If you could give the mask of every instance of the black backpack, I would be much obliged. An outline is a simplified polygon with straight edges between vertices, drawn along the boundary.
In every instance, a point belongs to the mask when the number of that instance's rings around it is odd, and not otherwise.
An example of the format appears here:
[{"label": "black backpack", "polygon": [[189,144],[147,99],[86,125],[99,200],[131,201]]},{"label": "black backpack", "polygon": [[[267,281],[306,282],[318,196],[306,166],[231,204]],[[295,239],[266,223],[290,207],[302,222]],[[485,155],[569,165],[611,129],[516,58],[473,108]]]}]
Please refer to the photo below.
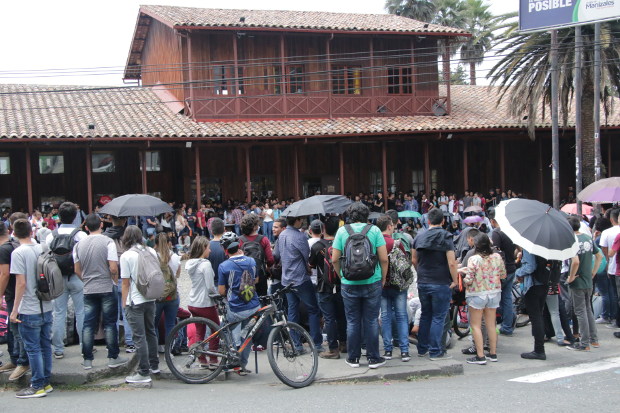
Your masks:
[{"label": "black backpack", "polygon": [[352,229],[351,225],[347,224],[345,228],[349,236],[345,244],[343,254],[341,258],[341,266],[343,275],[347,280],[354,281],[364,280],[368,279],[374,275],[376,267],[379,258],[373,252],[372,245],[367,235],[373,225],[368,224],[363,228],[361,232],[357,233]]},{"label": "black backpack", "polygon": [[240,237],[240,239],[243,243],[241,248],[245,256],[253,258],[256,262],[257,276],[263,275],[266,272],[264,271],[265,265],[265,253],[261,244],[262,237],[264,236],[259,234],[256,237],[254,241],[250,241],[245,235]]},{"label": "black backpack", "polygon": [[561,274],[561,261],[555,260],[547,260],[539,256],[535,256],[535,259],[537,267],[533,275],[534,279],[540,284],[553,286],[558,284],[560,280]]},{"label": "black backpack", "polygon": [[72,253],[76,243],[75,236],[80,230],[80,228],[76,228],[69,234],[59,234],[58,229],[55,229],[52,233],[53,239],[49,246],[50,251],[52,252],[57,263],[63,275],[69,276],[74,274],[74,263]]}]

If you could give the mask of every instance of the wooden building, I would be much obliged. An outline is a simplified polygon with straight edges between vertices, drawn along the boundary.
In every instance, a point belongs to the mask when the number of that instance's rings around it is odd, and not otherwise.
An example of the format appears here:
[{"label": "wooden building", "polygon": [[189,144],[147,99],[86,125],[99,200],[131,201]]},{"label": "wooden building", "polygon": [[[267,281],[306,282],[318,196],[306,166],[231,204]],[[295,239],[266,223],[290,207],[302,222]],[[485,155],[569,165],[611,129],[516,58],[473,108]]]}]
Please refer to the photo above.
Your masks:
[{"label": "wooden building", "polygon": [[[198,198],[246,199],[274,193],[281,197],[301,197],[316,193],[348,193],[435,188],[461,194],[465,189],[485,191],[492,187],[512,189],[549,202],[551,197],[550,146],[550,120],[539,118],[536,142],[528,139],[525,121],[508,117],[506,103],[497,104],[497,89],[480,86],[454,86],[441,82],[439,45],[467,33],[391,15],[363,15],[314,12],[219,10],[156,6],[141,7],[125,72],[125,80],[135,80],[139,85],[128,88],[103,88],[0,85],[0,205],[27,210],[69,199],[90,210],[99,197],[138,192],[153,193],[167,200],[194,202]],[[609,174],[620,172],[620,150],[612,151],[614,139],[618,140],[619,115],[613,115],[602,122],[603,161]],[[569,128],[561,132],[561,187],[574,184],[574,132]]]}]

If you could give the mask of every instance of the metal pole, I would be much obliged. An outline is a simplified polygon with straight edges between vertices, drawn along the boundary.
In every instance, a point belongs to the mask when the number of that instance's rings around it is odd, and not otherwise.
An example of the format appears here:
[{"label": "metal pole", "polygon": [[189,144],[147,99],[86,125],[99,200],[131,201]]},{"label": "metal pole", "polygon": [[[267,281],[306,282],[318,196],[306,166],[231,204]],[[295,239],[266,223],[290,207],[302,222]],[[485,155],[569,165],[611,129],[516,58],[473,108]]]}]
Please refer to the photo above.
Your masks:
[{"label": "metal pole", "polygon": [[553,195],[553,207],[557,209],[559,206],[560,195],[559,184],[559,134],[558,125],[559,121],[558,116],[558,103],[559,98],[558,93],[559,78],[558,63],[558,45],[557,30],[551,30],[551,101],[552,123],[552,173]]},{"label": "metal pole", "polygon": [[[581,119],[582,105],[582,101],[581,103],[583,86],[582,75],[582,54],[583,44],[581,30],[581,26],[576,26],[575,29],[575,137],[576,143],[575,147],[576,177],[575,194],[581,193],[582,187],[582,123]],[[577,215],[582,215],[582,202],[577,198]]]},{"label": "metal pole", "polygon": [[601,158],[600,135],[600,94],[601,72],[601,28],[600,23],[595,23],[594,73],[594,109],[593,113],[594,119],[594,145],[595,143],[594,153],[595,181],[601,179]]}]

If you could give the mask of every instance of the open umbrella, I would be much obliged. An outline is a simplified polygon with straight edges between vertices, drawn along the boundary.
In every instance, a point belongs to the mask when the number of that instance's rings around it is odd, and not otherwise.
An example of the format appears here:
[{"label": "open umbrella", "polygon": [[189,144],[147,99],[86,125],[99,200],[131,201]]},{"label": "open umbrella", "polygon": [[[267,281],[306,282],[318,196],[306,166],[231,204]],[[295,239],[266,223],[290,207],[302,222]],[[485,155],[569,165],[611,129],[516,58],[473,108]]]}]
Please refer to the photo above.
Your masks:
[{"label": "open umbrella", "polygon": [[512,241],[532,254],[537,255],[548,260],[563,260],[571,258],[577,254],[579,247],[574,233],[565,216],[559,211],[546,204],[534,200],[520,199],[511,199],[500,203],[495,210],[495,218],[501,229]]},{"label": "open umbrella", "polygon": [[368,217],[369,220],[374,220],[385,214],[379,212],[371,212]]},{"label": "open umbrella", "polygon": [[164,213],[173,211],[172,207],[158,198],[144,194],[129,194],[115,198],[109,202],[100,209],[100,213],[119,217],[140,216],[156,216]]},{"label": "open umbrella", "polygon": [[403,218],[422,218],[422,216],[419,212],[407,210],[405,211],[398,212],[398,217]]},{"label": "open umbrella", "polygon": [[475,213],[482,212],[482,208],[478,206],[468,206],[464,211],[464,213],[468,213],[473,212]]},{"label": "open umbrella", "polygon": [[318,214],[326,215],[327,214],[338,214],[343,213],[352,202],[352,201],[342,195],[317,195],[298,201],[292,204],[282,212],[281,216],[285,216],[297,217]]},{"label": "open umbrella", "polygon": [[611,203],[620,202],[620,177],[612,177],[599,180],[589,185],[577,195],[578,199],[584,202],[601,203]]},{"label": "open umbrella", "polygon": [[[571,204],[565,204],[560,210],[568,214],[577,214],[577,204],[573,203]],[[583,204],[582,205],[582,214],[587,215],[592,215],[592,211],[593,207],[589,205]]]},{"label": "open umbrella", "polygon": [[481,217],[476,215],[472,216],[470,216],[464,219],[463,222],[463,223],[467,224],[483,222],[485,220]]}]

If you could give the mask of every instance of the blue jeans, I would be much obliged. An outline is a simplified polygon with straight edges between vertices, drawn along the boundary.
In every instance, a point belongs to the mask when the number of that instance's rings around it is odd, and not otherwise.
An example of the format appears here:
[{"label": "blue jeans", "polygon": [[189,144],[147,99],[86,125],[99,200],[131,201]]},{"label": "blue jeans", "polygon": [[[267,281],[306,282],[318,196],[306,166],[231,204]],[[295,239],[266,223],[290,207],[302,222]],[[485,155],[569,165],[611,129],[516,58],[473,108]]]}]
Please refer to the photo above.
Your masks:
[{"label": "blue jeans", "polygon": [[[236,325],[232,332],[234,343],[237,348],[241,347],[242,341],[245,337],[241,338],[241,330],[246,326],[249,321],[248,317],[255,313],[260,307],[259,306],[252,309],[239,312],[232,312],[228,307],[226,322],[229,323],[233,323],[241,320],[245,320],[244,321]],[[247,366],[249,354],[251,350],[252,346],[248,344],[244,349],[240,355],[240,361],[241,367],[245,368]]]},{"label": "blue jeans", "polygon": [[500,306],[499,308],[502,315],[502,319],[501,330],[504,332],[509,334],[513,332],[514,311],[513,306],[513,300],[512,289],[514,282],[515,278],[515,274],[514,272],[507,275],[506,279],[502,281],[501,286],[502,286]]},{"label": "blue jeans", "polygon": [[23,314],[18,315],[20,320],[19,329],[30,363],[32,373],[31,384],[33,388],[40,389],[49,383],[52,367],[52,349],[51,340],[52,318],[52,312],[49,311],[42,314],[29,315]]},{"label": "blue jeans", "polygon": [[107,357],[115,359],[119,356],[118,336],[118,332],[116,328],[116,322],[118,318],[118,305],[116,293],[114,291],[107,293],[88,294],[84,295],[85,314],[84,319],[84,326],[82,334],[82,352],[84,360],[94,360],[93,353],[94,338],[98,330],[99,320],[101,315],[108,353]]},{"label": "blue jeans", "polygon": [[442,336],[446,317],[449,310],[451,297],[451,291],[448,285],[428,284],[419,284],[418,289],[421,306],[420,328],[418,334],[418,354],[424,354],[428,352],[431,357],[439,356],[443,353]]},{"label": "blue jeans", "polygon": [[321,314],[318,304],[315,287],[310,280],[309,280],[297,286],[286,294],[288,305],[288,318],[291,322],[300,323],[299,308],[300,301],[304,303],[308,311],[310,334],[317,349],[320,351],[322,347],[322,336],[320,324]]},{"label": "blue jeans", "polygon": [[268,238],[270,242],[274,242],[273,232],[272,231],[273,225],[273,221],[268,221],[270,222],[263,222],[263,234]]},{"label": "blue jeans", "polygon": [[[11,363],[17,366],[28,366],[29,363],[27,354],[25,349],[24,344],[19,332],[19,323],[12,323],[8,320],[8,326],[7,337],[8,341],[7,345]],[[14,301],[10,299],[7,303],[7,314],[10,315],[14,307]]]},{"label": "blue jeans", "polygon": [[336,293],[328,292],[321,292],[317,293],[319,306],[324,318],[324,330],[327,335],[328,346],[330,350],[338,350],[338,341],[345,342],[346,340],[346,323],[343,299],[340,291],[338,289]]},{"label": "blue jeans", "polygon": [[394,320],[396,328],[397,336],[396,337],[401,353],[409,353],[408,327],[407,304],[407,290],[401,291],[391,288],[383,288],[381,298],[381,310],[382,332],[384,351],[392,351],[393,347],[392,343],[393,337],[392,325]]},{"label": "blue jeans", "polygon": [[159,325],[162,313],[164,313],[165,334],[167,338],[174,325],[175,327],[177,314],[179,307],[180,300],[178,297],[174,300],[161,302],[156,302],[155,321],[155,325],[159,340]]},{"label": "blue jeans", "polygon": [[342,285],[342,294],[347,322],[347,350],[349,359],[359,359],[361,354],[362,334],[362,328],[366,345],[367,359],[374,360],[380,358],[379,349],[379,337],[378,319],[381,306],[381,295],[382,289],[381,282],[379,281],[371,284],[361,285]]},{"label": "blue jeans", "polygon": [[82,341],[82,336],[84,317],[84,306],[83,283],[76,274],[65,278],[65,288],[63,294],[53,301],[53,314],[52,343],[54,348],[54,352],[64,353],[64,341],[66,334],[68,300],[70,295],[73,302],[75,316],[76,320],[77,330],[80,342]]},{"label": "blue jeans", "polygon": [[[117,332],[121,322],[123,325],[125,346],[134,346],[132,335],[132,330],[127,318],[125,309],[123,309],[122,304],[122,294],[121,290],[118,286],[114,286],[114,290],[117,294],[118,310],[119,318],[117,326]],[[120,319],[122,316],[122,320]]]},{"label": "blue jeans", "polygon": [[617,292],[615,286],[615,281],[607,274],[606,269],[596,274],[595,280],[595,284],[602,298],[602,310],[601,317],[602,317],[608,320],[616,319],[617,315]]}]

